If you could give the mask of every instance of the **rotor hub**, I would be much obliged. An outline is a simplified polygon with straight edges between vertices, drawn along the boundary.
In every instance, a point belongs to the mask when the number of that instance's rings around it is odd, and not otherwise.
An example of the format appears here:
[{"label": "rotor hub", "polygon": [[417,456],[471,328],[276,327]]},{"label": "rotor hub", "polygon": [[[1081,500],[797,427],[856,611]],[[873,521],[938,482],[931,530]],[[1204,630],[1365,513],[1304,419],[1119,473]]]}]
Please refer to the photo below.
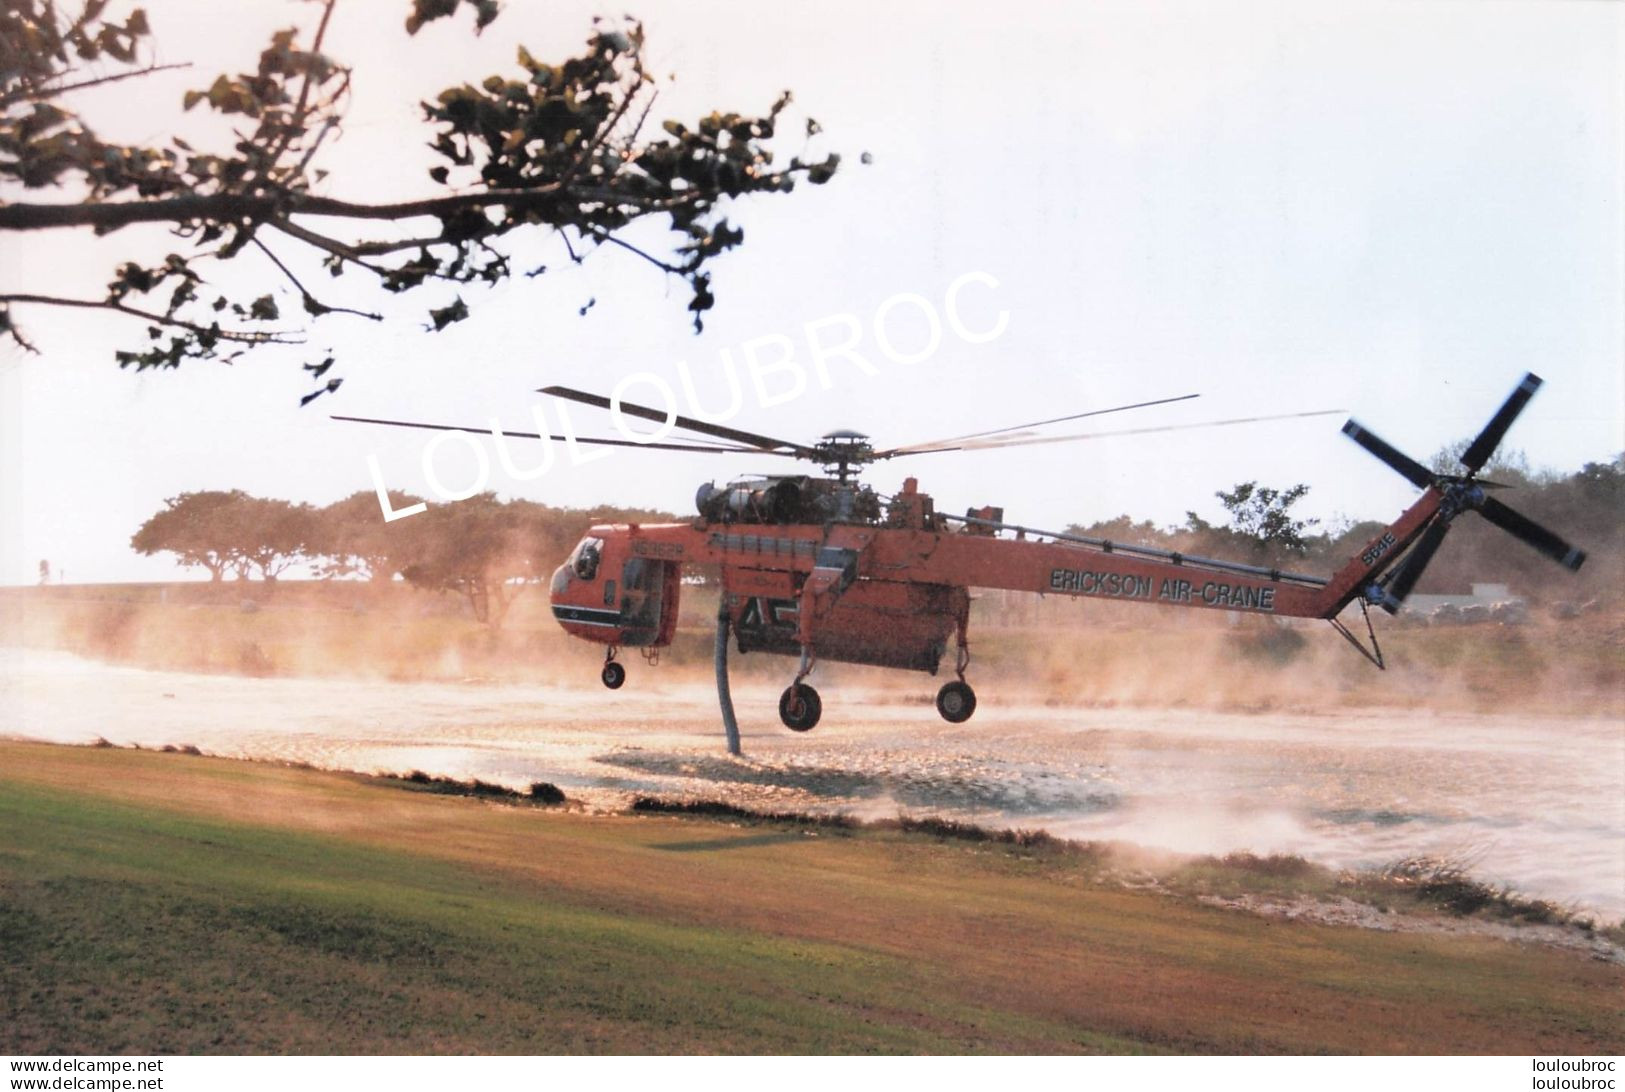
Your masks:
[{"label": "rotor hub", "polygon": [[848,480],[855,469],[875,461],[875,451],[868,436],[853,430],[836,430],[824,435],[814,447],[817,462],[843,482]]}]

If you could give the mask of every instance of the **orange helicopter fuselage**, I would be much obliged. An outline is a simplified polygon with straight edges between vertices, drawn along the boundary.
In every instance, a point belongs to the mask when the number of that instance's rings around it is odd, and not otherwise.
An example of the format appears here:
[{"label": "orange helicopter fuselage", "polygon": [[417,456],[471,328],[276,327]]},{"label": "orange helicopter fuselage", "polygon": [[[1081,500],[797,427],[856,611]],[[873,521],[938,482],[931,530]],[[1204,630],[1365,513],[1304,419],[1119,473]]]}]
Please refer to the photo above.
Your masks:
[{"label": "orange helicopter fuselage", "polygon": [[709,566],[721,572],[721,603],[742,652],[763,651],[935,673],[952,640],[964,646],[970,588],[990,588],[1287,617],[1332,618],[1361,593],[1366,583],[1412,542],[1439,508],[1443,495],[1431,489],[1333,576],[1325,579],[1111,543],[1001,536],[979,521],[952,530],[909,481],[882,523],[748,523],[697,519],[691,523],[604,525],[593,527],[551,579],[554,618],[572,636],[614,647],[658,648],[669,645],[675,633],[684,566]]}]

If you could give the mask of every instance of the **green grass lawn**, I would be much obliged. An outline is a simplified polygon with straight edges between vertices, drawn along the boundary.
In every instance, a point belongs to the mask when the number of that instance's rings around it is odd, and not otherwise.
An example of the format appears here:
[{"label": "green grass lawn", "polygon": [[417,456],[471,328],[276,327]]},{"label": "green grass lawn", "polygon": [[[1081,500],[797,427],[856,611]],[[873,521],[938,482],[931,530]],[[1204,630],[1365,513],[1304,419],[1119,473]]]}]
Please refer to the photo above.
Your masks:
[{"label": "green grass lawn", "polygon": [[0,1053],[1099,1052],[1618,1053],[1625,1045],[1625,970],[1566,952],[1478,938],[1373,932],[1275,921],[1097,884],[1077,859],[890,831],[821,831],[662,816],[591,816],[444,796],[349,776],[150,752],[0,743]]}]

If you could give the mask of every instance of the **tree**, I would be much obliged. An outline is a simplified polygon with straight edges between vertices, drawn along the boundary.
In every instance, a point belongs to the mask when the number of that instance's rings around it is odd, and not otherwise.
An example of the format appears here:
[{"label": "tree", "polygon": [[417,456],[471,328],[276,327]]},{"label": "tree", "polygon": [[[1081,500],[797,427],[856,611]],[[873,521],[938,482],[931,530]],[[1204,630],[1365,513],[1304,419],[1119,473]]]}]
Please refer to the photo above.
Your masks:
[{"label": "tree", "polygon": [[1599,504],[1612,509],[1616,516],[1625,498],[1625,453],[1616,457],[1609,463],[1587,462],[1571,479],[1577,488],[1589,503]]},{"label": "tree", "polygon": [[1110,520],[1098,521],[1088,525],[1072,524],[1064,528],[1065,533],[1077,536],[1102,539],[1116,543],[1161,545],[1169,539],[1169,533],[1157,527],[1149,520],[1136,521],[1126,513]]},{"label": "tree", "polygon": [[[1494,452],[1478,473],[1483,477],[1500,484],[1525,488],[1543,479],[1532,469],[1525,453],[1518,449],[1501,449]],[[1466,469],[1460,459],[1473,441],[1469,438],[1463,438],[1441,447],[1428,461],[1428,467],[1433,473],[1448,476],[1464,474]]]},{"label": "tree", "polygon": [[221,582],[225,572],[238,558],[234,545],[232,508],[249,498],[242,491],[193,491],[166,500],[165,508],[144,522],[132,538],[131,546],[138,553],[148,557],[160,552],[173,552],[182,566],[202,566],[210,573],[211,581]]},{"label": "tree", "polygon": [[[359,271],[386,294],[432,287],[425,327],[438,331],[469,316],[459,286],[494,284],[513,275],[511,246],[528,227],[555,232],[575,262],[602,246],[615,246],[687,282],[696,331],[713,301],[710,261],[744,240],[723,212],[729,200],[746,194],[790,192],[799,176],[820,184],[836,172],[838,155],[778,164],[772,148],[789,91],[758,116],[718,110],[690,125],[671,119],[649,132],[657,82],[644,65],[644,28],[634,20],[596,22],[580,55],[546,63],[519,46],[516,71],[446,89],[422,106],[431,148],[438,157],[423,197],[371,203],[364,194],[326,195],[319,153],[339,132],[355,73],[322,49],[336,0],[312,0],[313,35],[292,27],[274,34],[252,73],[224,74],[184,96],[184,109],[203,107],[242,122],[232,148],[207,152],[176,138],[167,146],[129,146],[103,139],[65,103],[72,91],[149,74],[163,67],[146,60],[153,30],[140,7],[115,19],[106,0],[88,0],[74,17],[49,0],[10,0],[0,15],[0,176],[29,190],[68,191],[68,200],[0,203],[0,230],[89,229],[102,234],[137,224],[166,224],[188,244],[173,253],[119,264],[103,297],[63,298],[22,291],[0,292],[0,332],[32,350],[12,311],[31,305],[99,308],[130,316],[146,328],[145,344],[116,354],[120,366],[176,368],[185,360],[237,355],[260,344],[301,342],[305,325],[337,313],[379,322],[380,313],[323,302],[310,275],[296,276],[293,251],[317,257],[333,277]],[[496,0],[411,0],[407,34],[468,7],[480,31],[498,15]],[[647,219],[665,222],[669,235],[659,251],[624,240],[622,230]],[[252,263],[250,291],[221,290],[208,280],[222,267]],[[285,315],[267,276],[297,299],[302,319]],[[320,378],[332,359],[309,367]]]},{"label": "tree", "polygon": [[1326,559],[1333,565],[1340,565],[1356,555],[1376,537],[1387,529],[1389,523],[1383,520],[1350,520],[1346,518],[1334,522],[1334,526],[1324,535]]},{"label": "tree", "polygon": [[513,602],[529,584],[547,573],[559,562],[558,550],[545,548],[550,539],[546,507],[528,502],[501,503],[493,493],[484,493],[452,505],[434,506],[402,527],[401,541],[410,560],[401,570],[402,577],[416,588],[457,593],[466,600],[475,619],[490,626],[493,631],[500,628]]},{"label": "tree", "polygon": [[132,538],[132,548],[147,557],[159,552],[174,552],[180,564],[201,566],[209,571],[212,581],[220,581],[229,568],[244,580],[256,569],[264,582],[275,582],[280,574],[305,556],[308,543],[314,535],[314,511],[307,505],[249,496],[241,490],[191,492],[166,500],[164,509],[147,520]]},{"label": "tree", "polygon": [[[360,491],[318,510],[307,549],[322,577],[331,577],[358,574],[375,583],[388,583],[407,562],[408,536],[402,532],[402,524],[382,521],[379,517],[379,504],[374,491]],[[388,495],[391,507],[398,511],[420,502],[421,498],[393,489]]]},{"label": "tree", "polygon": [[1306,533],[1318,524],[1318,519],[1299,520],[1292,517],[1290,509],[1307,494],[1309,486],[1301,484],[1282,490],[1260,485],[1254,481],[1240,483],[1228,491],[1220,491],[1215,494],[1232,518],[1223,529],[1213,527],[1194,512],[1187,512],[1187,525],[1191,531],[1201,534],[1225,529],[1250,544],[1259,553],[1283,552],[1302,556],[1310,550],[1311,542]]},{"label": "tree", "polygon": [[288,501],[244,496],[224,511],[227,549],[235,559],[243,576],[252,569],[257,569],[263,582],[274,583],[280,574],[305,556],[308,542],[315,536],[315,512],[308,504],[294,504]]}]

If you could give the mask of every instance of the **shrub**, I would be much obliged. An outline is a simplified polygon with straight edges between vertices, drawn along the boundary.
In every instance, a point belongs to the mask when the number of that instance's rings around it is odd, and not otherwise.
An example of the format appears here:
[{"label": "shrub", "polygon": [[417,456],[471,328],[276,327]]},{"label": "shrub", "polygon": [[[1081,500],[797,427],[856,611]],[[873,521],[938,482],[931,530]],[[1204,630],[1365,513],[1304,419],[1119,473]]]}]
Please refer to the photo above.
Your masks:
[{"label": "shrub", "polygon": [[1497,887],[1468,876],[1469,861],[1423,857],[1411,857],[1394,862],[1377,876],[1380,883],[1412,893],[1420,900],[1436,904],[1457,915],[1468,916],[1488,910],[1496,916],[1536,923],[1562,923],[1572,921],[1574,916],[1570,911],[1550,901],[1525,897],[1507,886]]},{"label": "shrub", "polygon": [[565,803],[567,799],[563,791],[551,783],[545,782],[533,782],[529,787],[529,796],[531,800],[546,805],[556,805]]},{"label": "shrub", "polygon": [[1300,856],[1285,854],[1256,855],[1250,852],[1232,852],[1219,859],[1219,863],[1228,868],[1268,876],[1283,878],[1296,878],[1313,874],[1317,867]]},{"label": "shrub", "polygon": [[790,823],[800,825],[853,830],[863,824],[846,815],[815,815],[803,813],[758,811],[715,800],[671,800],[641,795],[631,802],[630,811],[637,813],[676,814],[735,819],[745,821]]}]

